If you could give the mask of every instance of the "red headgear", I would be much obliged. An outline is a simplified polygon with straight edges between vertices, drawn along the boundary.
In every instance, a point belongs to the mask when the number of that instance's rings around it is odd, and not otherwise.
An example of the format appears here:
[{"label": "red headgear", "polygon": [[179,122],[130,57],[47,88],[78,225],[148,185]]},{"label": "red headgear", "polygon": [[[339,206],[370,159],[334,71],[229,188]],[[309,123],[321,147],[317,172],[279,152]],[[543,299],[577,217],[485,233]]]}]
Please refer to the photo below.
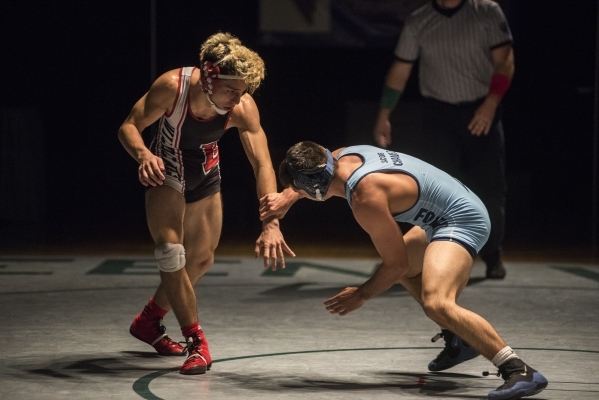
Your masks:
[{"label": "red headgear", "polygon": [[213,94],[212,88],[213,90],[212,79],[218,79],[218,75],[220,74],[220,69],[218,65],[214,65],[212,61],[205,61],[202,66],[201,69],[200,77],[204,91],[208,92],[209,94]]},{"label": "red headgear", "polygon": [[208,92],[209,94],[213,94],[213,89],[212,80],[217,79],[241,79],[240,77],[233,75],[227,75],[221,74],[218,64],[222,62],[227,57],[225,57],[217,62],[205,61],[203,63],[201,69],[200,77],[204,91]]}]

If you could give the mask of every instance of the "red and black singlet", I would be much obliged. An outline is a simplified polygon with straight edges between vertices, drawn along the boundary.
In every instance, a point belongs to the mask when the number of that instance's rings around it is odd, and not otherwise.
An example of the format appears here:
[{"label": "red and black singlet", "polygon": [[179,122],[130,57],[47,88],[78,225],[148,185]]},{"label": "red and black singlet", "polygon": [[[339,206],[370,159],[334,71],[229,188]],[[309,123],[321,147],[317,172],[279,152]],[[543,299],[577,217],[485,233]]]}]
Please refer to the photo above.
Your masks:
[{"label": "red and black singlet", "polygon": [[195,117],[191,111],[189,103],[189,92],[191,77],[195,67],[180,68],[179,77],[179,86],[173,109],[170,114],[165,114],[159,121],[159,127],[149,149],[156,155],[162,158],[165,165],[165,184],[178,190],[184,194],[187,202],[194,202],[220,191],[220,176],[218,140],[223,136],[230,114],[218,115],[210,119],[204,120]]}]

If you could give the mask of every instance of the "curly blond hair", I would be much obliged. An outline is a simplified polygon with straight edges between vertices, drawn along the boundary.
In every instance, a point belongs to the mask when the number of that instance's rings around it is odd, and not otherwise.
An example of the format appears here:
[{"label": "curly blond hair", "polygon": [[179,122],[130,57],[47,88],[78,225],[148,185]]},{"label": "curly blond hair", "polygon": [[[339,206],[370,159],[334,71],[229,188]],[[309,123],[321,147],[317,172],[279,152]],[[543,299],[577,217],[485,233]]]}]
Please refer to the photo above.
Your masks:
[{"label": "curly blond hair", "polygon": [[244,46],[238,38],[229,33],[218,32],[209,37],[201,46],[199,57],[201,66],[206,60],[215,63],[217,62],[222,74],[239,76],[248,86],[247,91],[251,94],[259,87],[265,75],[265,66],[263,61],[257,53]]}]

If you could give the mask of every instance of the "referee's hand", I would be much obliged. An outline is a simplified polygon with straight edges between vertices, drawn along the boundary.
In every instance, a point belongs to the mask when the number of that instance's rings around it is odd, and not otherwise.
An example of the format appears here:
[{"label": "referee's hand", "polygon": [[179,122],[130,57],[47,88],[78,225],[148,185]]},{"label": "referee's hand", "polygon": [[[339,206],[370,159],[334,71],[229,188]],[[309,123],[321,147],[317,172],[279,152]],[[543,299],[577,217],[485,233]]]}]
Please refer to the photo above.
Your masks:
[{"label": "referee's hand", "polygon": [[375,126],[373,133],[373,137],[376,144],[381,147],[385,148],[391,144],[391,126],[388,118],[379,117]]},{"label": "referee's hand", "polygon": [[495,115],[497,104],[493,101],[486,99],[476,111],[473,117],[468,126],[468,128],[473,136],[479,136],[482,134],[487,135],[489,132],[493,122]]}]

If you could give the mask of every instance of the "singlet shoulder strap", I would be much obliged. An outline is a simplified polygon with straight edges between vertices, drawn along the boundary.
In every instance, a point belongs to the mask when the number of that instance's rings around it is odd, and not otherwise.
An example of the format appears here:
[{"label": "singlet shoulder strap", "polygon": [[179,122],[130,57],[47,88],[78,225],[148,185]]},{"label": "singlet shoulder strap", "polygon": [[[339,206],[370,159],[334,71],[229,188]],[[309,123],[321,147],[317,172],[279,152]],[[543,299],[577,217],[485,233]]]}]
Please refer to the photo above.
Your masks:
[{"label": "singlet shoulder strap", "polygon": [[176,120],[178,121],[185,115],[187,107],[189,89],[191,85],[191,77],[195,67],[184,67],[179,69],[179,82],[177,92],[173,109],[169,115],[167,115],[167,118]]},{"label": "singlet shoulder strap", "polygon": [[342,157],[348,154],[350,154],[352,153],[352,149],[356,146],[345,147],[341,152],[340,151],[336,157],[337,161],[338,160]]},{"label": "singlet shoulder strap", "polygon": [[[352,207],[351,198],[351,194],[354,188],[362,177],[362,173],[361,172],[364,165],[362,165],[353,172],[345,183],[345,188],[346,198],[350,207]],[[366,149],[362,146],[350,146],[345,148],[337,154],[337,160],[346,155],[353,154],[359,156],[364,162],[366,161],[364,155],[360,153],[360,150]]]}]

